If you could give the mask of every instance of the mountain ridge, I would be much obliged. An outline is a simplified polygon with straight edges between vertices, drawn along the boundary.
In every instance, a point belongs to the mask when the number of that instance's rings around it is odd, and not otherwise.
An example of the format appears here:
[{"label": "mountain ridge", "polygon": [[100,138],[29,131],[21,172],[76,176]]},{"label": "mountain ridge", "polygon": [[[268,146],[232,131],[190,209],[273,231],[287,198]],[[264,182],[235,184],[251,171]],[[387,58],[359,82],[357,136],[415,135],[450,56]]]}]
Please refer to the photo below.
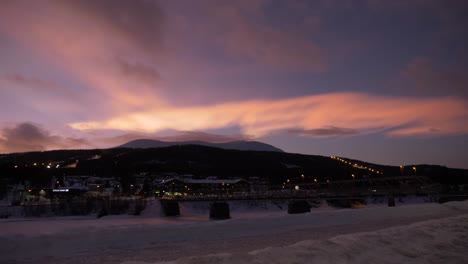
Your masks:
[{"label": "mountain ridge", "polygon": [[232,141],[219,143],[215,143],[204,141],[199,140],[187,141],[165,141],[149,139],[136,139],[138,140],[133,140],[113,148],[130,148],[132,149],[159,148],[182,145],[196,145],[226,149],[245,151],[260,151],[281,152],[285,152],[278,148],[268,144],[262,142],[254,141]]}]

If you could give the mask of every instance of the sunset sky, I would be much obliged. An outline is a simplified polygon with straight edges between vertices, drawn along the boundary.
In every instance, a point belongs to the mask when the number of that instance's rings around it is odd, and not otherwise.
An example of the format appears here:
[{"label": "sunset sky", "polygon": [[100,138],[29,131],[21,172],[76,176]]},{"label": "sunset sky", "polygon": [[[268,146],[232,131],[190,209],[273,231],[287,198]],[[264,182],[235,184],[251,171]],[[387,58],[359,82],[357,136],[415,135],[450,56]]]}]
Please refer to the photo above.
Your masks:
[{"label": "sunset sky", "polygon": [[468,169],[468,0],[352,0],[296,0],[176,0],[82,0],[1,0],[0,5],[0,153],[55,149],[104,148],[116,146],[133,139],[146,138],[169,140],[204,140],[218,142],[232,140],[255,140],[271,144],[288,152],[347,157],[388,165],[413,164],[435,164]]}]

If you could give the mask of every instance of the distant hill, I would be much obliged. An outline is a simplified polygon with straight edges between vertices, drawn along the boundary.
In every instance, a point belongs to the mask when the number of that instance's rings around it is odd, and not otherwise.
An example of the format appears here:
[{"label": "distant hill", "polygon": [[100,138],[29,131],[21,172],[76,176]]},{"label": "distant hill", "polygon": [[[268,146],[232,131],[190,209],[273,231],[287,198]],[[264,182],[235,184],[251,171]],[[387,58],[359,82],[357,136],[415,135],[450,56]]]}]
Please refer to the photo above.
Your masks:
[{"label": "distant hill", "polygon": [[260,142],[254,141],[234,141],[222,143],[213,143],[202,141],[192,141],[170,142],[156,140],[144,139],[140,139],[138,140],[134,140],[124,144],[116,147],[117,148],[130,148],[134,149],[143,148],[158,148],[174,146],[187,145],[198,145],[203,146],[214,147],[223,149],[227,149],[247,151],[263,151],[280,152],[284,152],[284,151],[271,145]]}]

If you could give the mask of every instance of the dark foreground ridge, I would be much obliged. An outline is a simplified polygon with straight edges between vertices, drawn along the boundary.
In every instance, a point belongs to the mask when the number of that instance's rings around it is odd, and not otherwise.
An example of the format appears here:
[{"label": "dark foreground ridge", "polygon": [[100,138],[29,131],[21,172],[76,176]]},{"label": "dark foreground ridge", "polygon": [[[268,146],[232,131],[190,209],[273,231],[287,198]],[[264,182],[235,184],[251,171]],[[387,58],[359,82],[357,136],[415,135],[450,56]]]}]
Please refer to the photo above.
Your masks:
[{"label": "dark foreground ridge", "polygon": [[203,178],[214,176],[220,179],[239,178],[250,180],[255,178],[265,181],[269,185],[276,185],[302,183],[310,184],[341,180],[358,181],[362,179],[374,179],[401,176],[424,176],[435,182],[443,184],[468,184],[468,170],[451,168],[435,165],[407,165],[403,167],[374,164],[362,161],[344,158],[313,155],[308,155],[269,151],[243,151],[196,145],[173,145],[175,146],[152,148],[121,148],[86,150],[62,150],[8,154],[0,155],[0,179],[8,184],[13,184],[19,181],[38,181],[64,175],[92,175],[98,177],[110,177],[122,179],[136,174],[155,175],[167,174],[182,175],[189,174],[196,178]]}]

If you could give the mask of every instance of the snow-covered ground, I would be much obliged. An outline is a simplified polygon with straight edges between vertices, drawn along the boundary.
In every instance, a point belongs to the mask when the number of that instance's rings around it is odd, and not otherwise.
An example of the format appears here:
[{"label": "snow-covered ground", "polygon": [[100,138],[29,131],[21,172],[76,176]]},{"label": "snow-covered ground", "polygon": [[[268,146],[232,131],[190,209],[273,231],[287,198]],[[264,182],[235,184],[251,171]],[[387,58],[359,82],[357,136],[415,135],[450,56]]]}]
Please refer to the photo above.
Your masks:
[{"label": "snow-covered ground", "polygon": [[161,216],[159,205],[156,201],[139,216],[108,216],[98,219],[91,217],[30,218],[13,218],[0,220],[0,263],[116,263],[135,264],[158,263],[343,263],[468,263],[468,201],[442,204],[422,203],[417,202],[390,208],[376,204],[360,209],[334,209],[324,205],[307,214],[291,215],[286,214],[286,203],[276,203],[254,202],[248,205],[242,202],[230,202],[232,219],[221,221],[212,221],[208,219],[207,204],[190,202],[180,203],[182,216],[169,218]]}]

